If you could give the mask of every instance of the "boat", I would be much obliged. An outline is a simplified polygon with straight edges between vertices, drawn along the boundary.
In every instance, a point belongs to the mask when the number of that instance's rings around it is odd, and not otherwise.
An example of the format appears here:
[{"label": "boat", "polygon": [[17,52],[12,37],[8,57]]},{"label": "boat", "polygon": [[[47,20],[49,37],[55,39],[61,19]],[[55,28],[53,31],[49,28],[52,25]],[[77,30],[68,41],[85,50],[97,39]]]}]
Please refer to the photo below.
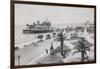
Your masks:
[{"label": "boat", "polygon": [[54,31],[52,27],[51,28],[51,23],[52,22],[48,21],[48,19],[47,19],[41,23],[40,22],[38,19],[36,24],[34,21],[32,25],[26,24],[26,29],[23,29],[23,33],[26,34],[39,33],[48,33],[49,31],[49,33]]}]

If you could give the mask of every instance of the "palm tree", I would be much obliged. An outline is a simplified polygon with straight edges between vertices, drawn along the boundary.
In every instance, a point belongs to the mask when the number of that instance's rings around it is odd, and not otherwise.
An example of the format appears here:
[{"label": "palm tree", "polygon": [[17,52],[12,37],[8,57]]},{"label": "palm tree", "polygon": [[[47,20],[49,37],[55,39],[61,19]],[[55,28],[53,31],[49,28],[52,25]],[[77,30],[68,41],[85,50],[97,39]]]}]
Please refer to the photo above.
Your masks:
[{"label": "palm tree", "polygon": [[59,33],[58,33],[57,37],[53,40],[58,41],[60,41],[61,50],[61,54],[63,57],[64,58],[63,45],[64,47],[64,41],[66,37],[64,33],[62,32],[65,30],[63,30]]},{"label": "palm tree", "polygon": [[[83,63],[85,59],[88,60],[89,59],[87,53],[88,50],[90,53],[91,48],[90,50],[91,44],[86,40],[84,40],[86,39],[82,37],[80,41],[79,39],[77,46],[73,48],[77,51],[75,51],[74,50],[73,55],[76,53],[81,53],[81,60]],[[85,58],[85,56],[86,56],[86,57]]]}]

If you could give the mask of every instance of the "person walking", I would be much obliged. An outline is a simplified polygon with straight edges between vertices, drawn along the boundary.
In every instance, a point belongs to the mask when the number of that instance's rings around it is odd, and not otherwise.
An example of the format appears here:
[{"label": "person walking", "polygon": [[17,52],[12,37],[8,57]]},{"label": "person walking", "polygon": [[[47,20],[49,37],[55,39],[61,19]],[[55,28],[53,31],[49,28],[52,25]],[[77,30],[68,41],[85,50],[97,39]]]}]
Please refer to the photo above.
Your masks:
[{"label": "person walking", "polygon": [[47,55],[48,52],[48,49],[45,49]]}]

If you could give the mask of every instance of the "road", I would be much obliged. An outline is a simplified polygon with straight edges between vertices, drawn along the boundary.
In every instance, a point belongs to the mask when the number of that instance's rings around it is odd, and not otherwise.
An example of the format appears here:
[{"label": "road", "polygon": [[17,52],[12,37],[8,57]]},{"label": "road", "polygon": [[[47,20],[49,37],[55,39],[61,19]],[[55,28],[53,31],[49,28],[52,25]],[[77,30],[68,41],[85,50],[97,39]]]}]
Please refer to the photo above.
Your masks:
[{"label": "road", "polygon": [[15,65],[18,65],[18,56],[20,56],[20,65],[24,65],[28,63],[29,62],[30,62],[34,59],[38,57],[45,52],[45,49],[49,49],[51,45],[51,43],[53,40],[53,38],[39,43],[38,42],[38,47],[30,46],[25,47],[21,49],[15,51]]}]

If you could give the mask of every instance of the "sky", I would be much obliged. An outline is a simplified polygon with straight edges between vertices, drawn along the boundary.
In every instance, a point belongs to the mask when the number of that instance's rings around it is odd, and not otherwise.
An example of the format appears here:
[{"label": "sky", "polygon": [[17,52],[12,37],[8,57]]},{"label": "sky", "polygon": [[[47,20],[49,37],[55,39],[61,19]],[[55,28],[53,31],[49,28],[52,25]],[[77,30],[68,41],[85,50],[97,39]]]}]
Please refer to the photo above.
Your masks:
[{"label": "sky", "polygon": [[45,20],[47,17],[48,19],[52,24],[53,25],[65,25],[74,24],[72,25],[82,24],[86,22],[87,20],[91,22],[92,24],[94,21],[94,9],[92,8],[87,8],[71,7],[66,7],[54,6],[38,5],[21,4],[20,4],[15,4],[15,25],[20,25],[33,24],[33,22],[37,22],[35,21],[40,20],[41,22]]}]

